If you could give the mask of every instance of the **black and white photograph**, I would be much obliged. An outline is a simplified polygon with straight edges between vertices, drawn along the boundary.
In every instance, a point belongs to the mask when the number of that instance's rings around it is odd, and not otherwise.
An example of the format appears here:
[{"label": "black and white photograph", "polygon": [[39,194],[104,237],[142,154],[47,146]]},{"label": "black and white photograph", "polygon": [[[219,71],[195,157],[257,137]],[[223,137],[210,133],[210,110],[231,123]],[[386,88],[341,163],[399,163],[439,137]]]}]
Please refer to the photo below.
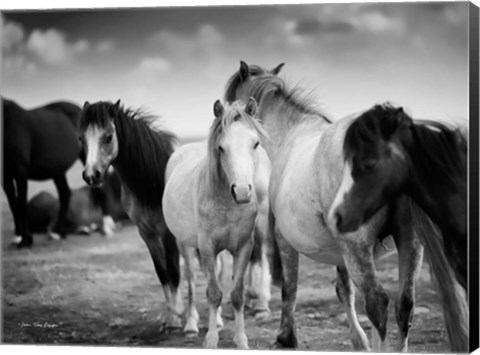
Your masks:
[{"label": "black and white photograph", "polygon": [[1,270],[0,346],[37,345],[100,346],[134,348],[293,350],[326,352],[467,353],[478,348],[478,121],[479,6],[467,1],[312,3],[163,4],[144,6],[130,2],[122,7],[101,7],[101,0],[96,7],[50,7],[0,5],[1,43]]}]

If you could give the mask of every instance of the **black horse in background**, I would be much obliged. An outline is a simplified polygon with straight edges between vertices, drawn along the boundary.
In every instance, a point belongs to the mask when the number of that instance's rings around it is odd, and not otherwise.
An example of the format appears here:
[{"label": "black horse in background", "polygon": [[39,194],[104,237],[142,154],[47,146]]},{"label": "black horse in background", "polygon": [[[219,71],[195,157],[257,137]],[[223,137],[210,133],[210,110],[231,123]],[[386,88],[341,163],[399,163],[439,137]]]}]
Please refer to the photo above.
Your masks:
[{"label": "black horse in background", "polygon": [[[35,180],[40,181],[52,179],[57,189],[60,203],[56,230],[63,239],[67,234],[65,222],[71,193],[66,176],[66,172],[78,158],[85,162],[82,146],[78,138],[78,127],[80,115],[80,108],[72,103],[64,102],[54,102],[47,105],[30,110],[25,110],[13,101],[2,98],[3,112],[3,170],[2,183],[14,219],[15,229],[15,234],[21,236],[21,242],[16,246],[20,247],[30,247],[33,243],[33,238],[28,225],[27,200],[28,180]],[[99,190],[94,193],[96,202],[102,206],[102,210],[106,213],[105,198],[103,192]]]}]

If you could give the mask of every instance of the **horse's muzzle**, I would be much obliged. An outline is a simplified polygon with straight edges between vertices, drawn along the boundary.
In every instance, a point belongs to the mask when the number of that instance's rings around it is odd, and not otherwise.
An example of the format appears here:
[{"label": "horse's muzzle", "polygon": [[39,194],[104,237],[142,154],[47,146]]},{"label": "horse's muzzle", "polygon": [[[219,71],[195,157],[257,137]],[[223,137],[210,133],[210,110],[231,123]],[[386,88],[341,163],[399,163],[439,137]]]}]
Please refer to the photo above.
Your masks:
[{"label": "horse's muzzle", "polygon": [[94,187],[100,187],[103,182],[103,174],[97,169],[91,169],[91,171],[87,172],[87,169],[85,169],[82,174],[82,176],[84,180],[89,186]]},{"label": "horse's muzzle", "polygon": [[237,184],[233,184],[231,187],[231,193],[234,200],[237,204],[242,204],[249,203],[251,199],[252,193],[252,186],[251,184],[240,186],[235,185]]},{"label": "horse's muzzle", "polygon": [[342,208],[337,208],[333,213],[333,214],[330,218],[332,219],[332,223],[340,234],[341,233],[355,232],[360,226],[362,222],[358,219],[352,218],[348,218],[348,213],[346,216],[341,209]]}]

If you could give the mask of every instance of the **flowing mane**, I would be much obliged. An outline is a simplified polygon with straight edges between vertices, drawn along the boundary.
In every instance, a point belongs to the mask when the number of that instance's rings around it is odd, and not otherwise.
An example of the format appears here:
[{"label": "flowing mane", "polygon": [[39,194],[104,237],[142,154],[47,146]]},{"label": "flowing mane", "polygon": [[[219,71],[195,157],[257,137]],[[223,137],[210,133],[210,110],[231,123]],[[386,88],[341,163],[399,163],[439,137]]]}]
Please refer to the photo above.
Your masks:
[{"label": "flowing mane", "polygon": [[224,113],[221,117],[215,118],[210,129],[208,140],[208,147],[207,166],[213,186],[223,186],[226,184],[225,175],[221,166],[217,147],[225,135],[227,129],[233,122],[241,120],[243,121],[254,129],[260,138],[266,138],[267,136],[260,123],[256,119],[245,112],[245,104],[236,101],[230,104],[227,103],[224,107]]},{"label": "flowing mane", "polygon": [[[298,114],[289,115],[294,124],[298,120],[303,120],[306,116],[310,117],[315,116],[331,123],[331,122],[316,106],[312,97],[312,93],[308,93],[301,87],[297,86],[291,89],[287,87],[284,81],[275,74],[257,65],[249,65],[249,76],[254,77],[249,83],[248,96],[252,96],[259,104],[260,112],[275,100],[281,98],[286,110],[294,111]],[[237,90],[244,82],[239,71],[236,71],[228,81],[225,90],[225,94],[224,98],[227,103],[236,100],[236,94]]]},{"label": "flowing mane", "polygon": [[455,179],[466,174],[467,139],[461,129],[437,121],[425,120],[414,120],[401,109],[388,104],[378,105],[360,115],[347,130],[344,143],[344,155],[347,159],[354,154],[364,150],[369,144],[377,142],[381,139],[388,140],[401,128],[410,127],[414,141],[414,157],[418,164],[422,166],[422,170],[439,179],[445,179],[444,183],[448,186],[452,186]]},{"label": "flowing mane", "polygon": [[83,114],[81,122],[81,130],[84,131],[89,126],[107,127],[112,119],[115,126],[119,144],[119,153],[113,164],[121,176],[123,182],[126,186],[144,206],[152,208],[161,208],[164,188],[164,172],[168,159],[173,151],[173,144],[176,138],[172,133],[152,128],[158,117],[146,113],[140,110],[127,109],[109,102],[99,102],[89,106]]}]

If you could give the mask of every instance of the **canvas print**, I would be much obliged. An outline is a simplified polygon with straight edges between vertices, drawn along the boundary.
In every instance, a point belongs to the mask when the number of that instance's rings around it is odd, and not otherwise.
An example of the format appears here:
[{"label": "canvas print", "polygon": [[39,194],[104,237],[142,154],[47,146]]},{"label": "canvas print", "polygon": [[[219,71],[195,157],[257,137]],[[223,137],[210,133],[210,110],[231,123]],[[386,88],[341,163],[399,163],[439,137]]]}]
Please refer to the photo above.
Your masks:
[{"label": "canvas print", "polygon": [[478,9],[467,2],[419,2],[175,7],[59,10],[11,10],[2,12],[2,303],[2,344],[54,344],[173,348],[296,349],[322,351],[360,351],[432,353],[469,352],[468,270],[468,199],[469,65],[471,46],[468,17]]}]

